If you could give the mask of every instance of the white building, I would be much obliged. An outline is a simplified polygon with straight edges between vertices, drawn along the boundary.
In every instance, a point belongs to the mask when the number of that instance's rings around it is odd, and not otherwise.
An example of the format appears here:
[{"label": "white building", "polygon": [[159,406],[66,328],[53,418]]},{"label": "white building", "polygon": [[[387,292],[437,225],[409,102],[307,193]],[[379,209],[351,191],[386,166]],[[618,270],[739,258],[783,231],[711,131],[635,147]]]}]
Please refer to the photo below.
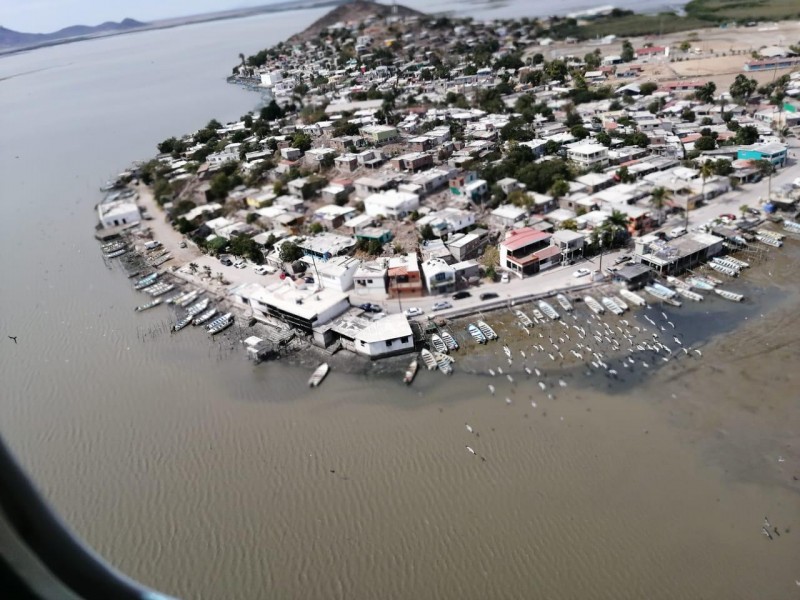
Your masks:
[{"label": "white building", "polygon": [[222,164],[229,161],[235,161],[239,160],[239,155],[241,144],[239,143],[230,143],[221,151],[217,153],[213,153],[207,156],[206,161],[211,165],[215,165]]},{"label": "white building", "polygon": [[498,207],[491,212],[490,219],[490,223],[496,227],[502,229],[526,226],[528,215],[528,210],[523,207],[519,207],[512,204],[505,204]]},{"label": "white building", "polygon": [[345,255],[345,256],[334,257],[327,261],[314,261],[315,266],[312,271],[317,275],[319,284],[324,288],[344,292],[350,290],[354,284],[354,276],[360,265],[360,260]]},{"label": "white building", "polygon": [[307,333],[311,333],[313,328],[328,322],[345,312],[349,307],[348,295],[333,289],[323,289],[317,286],[309,286],[303,283],[287,279],[253,291],[249,300],[255,318],[265,322],[276,319]]},{"label": "white building", "polygon": [[142,219],[138,208],[135,203],[122,200],[117,200],[98,204],[97,209],[100,222],[103,227],[111,227],[139,223]]},{"label": "white building", "polygon": [[386,297],[387,282],[387,266],[383,260],[369,262],[363,262],[354,274],[354,287],[352,294],[378,299],[382,299]]},{"label": "white building", "polygon": [[582,142],[570,146],[567,150],[567,155],[568,159],[574,162],[582,168],[589,169],[597,165],[604,166],[608,164],[608,149],[603,145],[592,142]]},{"label": "white building", "polygon": [[441,210],[433,212],[419,219],[416,223],[417,229],[421,229],[427,225],[431,226],[433,233],[439,237],[460,231],[469,227],[475,224],[475,213],[472,211],[460,209],[452,207],[448,207]]},{"label": "white building", "polygon": [[281,71],[274,71],[267,73],[261,73],[260,78],[262,87],[273,87],[277,84],[284,80]]},{"label": "white building", "polygon": [[421,263],[422,277],[425,287],[430,294],[442,294],[454,292],[455,288],[456,273],[452,266],[440,258],[431,258]]},{"label": "white building", "polygon": [[339,335],[343,348],[373,359],[415,351],[413,333],[406,317],[401,313],[395,313],[373,321],[348,314],[335,324],[332,330]]},{"label": "white building", "polygon": [[365,214],[372,216],[381,216],[391,218],[401,219],[419,208],[419,198],[416,194],[394,190],[390,190],[385,192],[370,195],[364,201]]}]

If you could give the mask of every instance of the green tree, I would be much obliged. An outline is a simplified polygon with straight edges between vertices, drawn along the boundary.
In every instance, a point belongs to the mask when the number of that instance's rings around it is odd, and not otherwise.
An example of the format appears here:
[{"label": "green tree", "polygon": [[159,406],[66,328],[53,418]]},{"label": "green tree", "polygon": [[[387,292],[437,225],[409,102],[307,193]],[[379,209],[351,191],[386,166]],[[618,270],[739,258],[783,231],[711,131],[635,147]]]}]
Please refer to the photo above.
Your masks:
[{"label": "green tree", "polygon": [[295,242],[289,241],[285,241],[280,248],[279,256],[281,261],[285,263],[292,263],[300,259],[303,255],[303,251]]},{"label": "green tree", "polygon": [[617,179],[620,183],[630,183],[636,179],[630,174],[627,166],[623,166],[617,170],[615,174]]},{"label": "green tree", "polygon": [[562,197],[569,193],[570,188],[568,182],[563,179],[556,179],[551,186],[549,190],[550,195],[557,199]]},{"label": "green tree", "polygon": [[601,62],[601,57],[597,53],[591,52],[584,55],[584,61],[586,65],[587,69],[592,70],[596,69],[600,66]]},{"label": "green tree", "polygon": [[654,82],[647,81],[640,85],[640,94],[643,96],[649,96],[658,89],[658,84]]},{"label": "green tree", "polygon": [[321,233],[324,231],[324,227],[321,223],[317,222],[314,222],[309,225],[308,229],[311,234],[314,235]]},{"label": "green tree", "polygon": [[709,81],[696,90],[695,97],[700,101],[706,103],[713,103],[716,90],[716,85],[713,81]]},{"label": "green tree", "polygon": [[657,187],[652,190],[650,203],[657,212],[658,216],[658,221],[659,223],[663,221],[664,212],[664,208],[668,199],[670,198],[671,192],[667,189],[663,187]]},{"label": "green tree", "polygon": [[610,147],[612,140],[611,136],[605,131],[601,131],[595,136],[595,140],[599,143],[607,147]]},{"label": "green tree", "polygon": [[561,222],[560,229],[575,231],[579,230],[578,229],[578,222],[574,219],[567,219]]},{"label": "green tree", "polygon": [[634,60],[635,56],[635,52],[633,46],[629,40],[624,40],[622,43],[621,58],[623,62],[630,62]]},{"label": "green tree", "polygon": [[694,143],[694,149],[701,152],[706,151],[712,150],[716,148],[716,142],[713,137],[703,135],[698,139]]},{"label": "green tree", "polygon": [[282,108],[281,108],[273,98],[267,106],[263,107],[260,111],[260,118],[265,121],[273,121],[281,118],[284,116],[284,112]]},{"label": "green tree", "polygon": [[292,146],[304,152],[308,151],[312,146],[312,139],[309,135],[302,132],[296,132],[292,138]]},{"label": "green tree", "polygon": [[729,88],[729,93],[734,100],[739,103],[743,103],[747,101],[752,94],[756,91],[758,84],[753,78],[747,78],[744,74],[739,74],[731,84]]},{"label": "green tree", "polygon": [[436,238],[436,236],[430,224],[425,224],[420,228],[419,233],[423,240],[432,240]]},{"label": "green tree", "polygon": [[759,138],[759,134],[757,128],[751,125],[745,125],[747,126],[737,128],[735,139],[736,143],[740,145],[750,145],[756,143]]}]

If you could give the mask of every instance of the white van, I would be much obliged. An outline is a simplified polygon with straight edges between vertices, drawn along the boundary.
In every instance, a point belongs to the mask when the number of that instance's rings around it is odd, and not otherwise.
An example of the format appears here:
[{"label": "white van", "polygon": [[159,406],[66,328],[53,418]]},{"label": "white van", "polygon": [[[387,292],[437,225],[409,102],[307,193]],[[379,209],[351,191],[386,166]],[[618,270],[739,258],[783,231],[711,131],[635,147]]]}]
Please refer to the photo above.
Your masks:
[{"label": "white van", "polygon": [[144,246],[146,250],[152,250],[161,246],[161,242],[153,240],[145,243]]},{"label": "white van", "polygon": [[677,227],[671,230],[670,229],[669,235],[668,233],[670,239],[674,239],[681,236],[686,234],[688,230],[684,227]]}]

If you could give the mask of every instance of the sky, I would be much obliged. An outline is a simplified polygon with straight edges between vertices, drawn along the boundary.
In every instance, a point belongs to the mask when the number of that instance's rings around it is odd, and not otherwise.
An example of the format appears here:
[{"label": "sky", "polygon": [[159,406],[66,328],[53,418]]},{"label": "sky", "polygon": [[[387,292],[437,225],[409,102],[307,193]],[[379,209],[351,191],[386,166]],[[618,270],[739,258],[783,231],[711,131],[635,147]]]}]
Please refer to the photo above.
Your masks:
[{"label": "sky", "polygon": [[0,26],[13,30],[30,33],[48,33],[72,25],[96,25],[106,21],[120,21],[125,18],[132,18],[141,21],[147,21],[252,6],[271,4],[280,0],[0,0]]}]

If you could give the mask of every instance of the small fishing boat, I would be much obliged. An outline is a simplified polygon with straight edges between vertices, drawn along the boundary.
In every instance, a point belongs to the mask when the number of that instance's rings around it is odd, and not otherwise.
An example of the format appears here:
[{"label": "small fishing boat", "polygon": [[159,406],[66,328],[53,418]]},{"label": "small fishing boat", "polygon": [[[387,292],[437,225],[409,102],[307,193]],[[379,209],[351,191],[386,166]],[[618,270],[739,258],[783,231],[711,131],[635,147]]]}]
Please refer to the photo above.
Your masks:
[{"label": "small fishing boat", "polygon": [[566,312],[570,312],[573,310],[573,306],[567,297],[563,294],[557,294],[556,299],[559,304]]},{"label": "small fishing boat", "polygon": [[613,299],[607,296],[604,296],[600,298],[603,306],[616,315],[622,315],[624,311],[620,306],[616,304]]},{"label": "small fishing boat", "polygon": [[782,241],[770,236],[764,235],[760,233],[755,236],[757,240],[763,243],[772,247],[778,248],[782,247],[783,243]]},{"label": "small fishing boat", "polygon": [[447,346],[449,350],[453,350],[454,351],[459,349],[459,345],[453,336],[447,331],[442,331],[441,336],[443,340]]},{"label": "small fishing boat", "polygon": [[210,300],[206,298],[194,304],[187,309],[188,314],[193,317],[197,315],[206,310],[209,304]]},{"label": "small fishing boat", "polygon": [[188,297],[191,292],[184,292],[180,294],[172,297],[167,300],[167,303],[172,304],[179,304],[184,298]]},{"label": "small fishing boat", "polygon": [[452,358],[445,354],[438,352],[434,352],[433,357],[439,370],[443,373],[447,375],[452,374],[453,370],[452,365],[454,361]]},{"label": "small fishing boat", "polygon": [[740,265],[726,258],[715,257],[711,259],[711,262],[725,267],[735,271],[738,273],[742,268]]},{"label": "small fishing boat", "polygon": [[139,290],[146,288],[155,283],[160,276],[160,272],[154,272],[138,280],[134,285],[134,289]]},{"label": "small fishing boat", "polygon": [[309,387],[318,387],[329,372],[329,366],[327,363],[323,363],[315,370],[309,379],[308,383]]},{"label": "small fishing boat", "polygon": [[533,307],[532,312],[536,321],[544,321],[545,319],[544,315],[543,314],[539,309]]},{"label": "small fishing boat", "polygon": [[149,291],[148,293],[152,296],[156,297],[167,293],[175,288],[175,284],[165,284],[156,291]]},{"label": "small fishing boat", "polygon": [[692,287],[697,289],[709,291],[713,290],[715,288],[715,284],[706,278],[701,276],[691,276],[686,279],[686,283]]},{"label": "small fishing boat", "polygon": [[172,259],[170,252],[156,259],[148,262],[153,267],[157,267]]},{"label": "small fishing boat", "polygon": [[186,315],[186,316],[177,321],[172,327],[172,332],[177,332],[189,325],[192,321],[192,315]]},{"label": "small fishing boat", "polygon": [[552,320],[558,320],[560,317],[559,313],[554,309],[552,305],[543,300],[538,302],[538,306],[542,313]]},{"label": "small fishing boat", "polygon": [[418,361],[414,358],[409,364],[407,369],[405,372],[403,380],[406,385],[410,385],[413,381],[418,369]]},{"label": "small fishing boat", "polygon": [[466,326],[467,330],[476,342],[483,344],[487,342],[486,336],[480,330],[477,325],[471,323]]},{"label": "small fishing boat", "polygon": [[105,257],[110,259],[113,258],[119,257],[128,252],[128,248],[123,248],[106,254]]},{"label": "small fishing boat", "polygon": [[431,334],[431,344],[434,350],[438,352],[446,354],[448,350],[447,346],[440,336],[436,334]]},{"label": "small fishing boat", "polygon": [[212,307],[212,308],[204,312],[196,317],[193,321],[193,325],[196,326],[202,325],[207,322],[217,313],[217,309]]},{"label": "small fishing boat", "polygon": [[729,276],[730,277],[734,277],[738,276],[738,271],[735,270],[718,263],[714,262],[709,262],[708,266],[714,270]]},{"label": "small fishing boat", "polygon": [[432,353],[428,350],[423,348],[420,353],[421,358],[423,362],[428,370],[433,370],[437,368],[437,363]]},{"label": "small fishing boat", "polygon": [[174,304],[177,299],[178,299],[185,294],[182,292],[180,292],[170,297],[165,300],[166,305],[167,304]]},{"label": "small fishing boat", "polygon": [[533,323],[531,319],[523,312],[520,310],[515,310],[514,313],[517,318],[519,323],[524,327],[532,327]]},{"label": "small fishing boat", "polygon": [[676,300],[670,295],[665,293],[660,289],[653,286],[645,286],[644,289],[647,293],[659,300],[675,306],[681,306],[680,301]]},{"label": "small fishing boat", "polygon": [[693,301],[701,301],[705,298],[703,295],[698,293],[691,290],[687,287],[681,287],[676,288],[679,295],[684,297]]},{"label": "small fishing boat", "polygon": [[234,318],[231,313],[227,313],[214,320],[206,326],[207,331],[212,335],[215,335],[233,324]]},{"label": "small fishing boat", "polygon": [[620,296],[634,304],[638,306],[645,306],[647,302],[642,296],[634,292],[624,288],[619,291]]},{"label": "small fishing boat", "polygon": [[583,298],[585,303],[594,313],[599,315],[604,313],[605,311],[604,307],[593,297],[588,295]]},{"label": "small fishing boat", "polygon": [[623,299],[618,296],[614,295],[610,296],[618,306],[624,311],[629,310],[629,306]]},{"label": "small fishing boat", "polygon": [[747,262],[739,259],[732,256],[728,256],[724,259],[736,265],[740,268],[742,269],[750,267],[750,263]]},{"label": "small fishing boat", "polygon": [[150,302],[136,307],[135,310],[141,312],[157,306],[161,304],[162,300],[161,298],[156,298]]},{"label": "small fishing boat", "polygon": [[745,297],[741,294],[718,288],[715,288],[714,292],[723,298],[731,301],[738,302],[742,301]]},{"label": "small fishing boat", "polygon": [[476,324],[480,331],[486,338],[488,340],[494,340],[498,338],[498,337],[494,330],[487,324],[483,321],[477,321]]},{"label": "small fishing boat", "polygon": [[127,245],[123,242],[115,242],[102,247],[102,251],[107,256],[116,252],[127,249]]},{"label": "small fishing boat", "polygon": [[507,345],[503,345],[503,350],[508,359],[510,359],[512,358],[512,354],[511,350]]},{"label": "small fishing boat", "polygon": [[205,292],[198,290],[194,290],[190,292],[176,303],[177,304],[182,307],[186,307],[187,306],[196,300],[196,299]]},{"label": "small fishing boat", "polygon": [[677,295],[676,291],[672,289],[657,282],[653,282],[650,286],[667,297],[671,298]]}]

